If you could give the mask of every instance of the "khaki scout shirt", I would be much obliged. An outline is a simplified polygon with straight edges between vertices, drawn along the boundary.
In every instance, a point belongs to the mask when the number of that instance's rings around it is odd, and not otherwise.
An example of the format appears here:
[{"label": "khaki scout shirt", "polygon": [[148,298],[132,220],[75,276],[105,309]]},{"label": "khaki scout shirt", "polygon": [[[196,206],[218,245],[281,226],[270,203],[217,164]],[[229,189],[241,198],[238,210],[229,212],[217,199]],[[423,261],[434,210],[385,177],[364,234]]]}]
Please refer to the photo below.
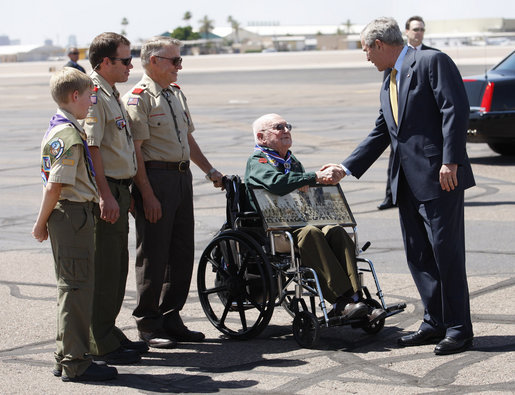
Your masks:
[{"label": "khaki scout shirt", "polygon": [[[93,177],[89,174],[86,162],[85,151],[82,141],[86,139],[86,135],[76,119],[73,115],[63,110],[59,110],[56,112],[71,121],[73,125],[68,123],[56,126],[47,133],[44,138],[41,145],[42,159],[42,170],[48,174],[48,182],[61,183],[62,187],[59,201],[64,199],[76,202],[99,202],[96,184]],[[50,149],[45,149],[48,144]],[[43,173],[44,180],[46,181],[46,177]],[[50,152],[45,155],[45,151]],[[74,143],[69,144],[70,140]]]},{"label": "khaki scout shirt", "polygon": [[[170,104],[164,95],[161,86],[152,80],[148,75],[144,74],[139,83],[123,97],[123,102],[127,110],[135,140],[144,140],[141,147],[144,161],[158,161],[177,162],[190,159],[190,151],[188,141],[188,134],[193,132],[194,128],[187,104],[186,98],[178,86],[172,83],[168,88]],[[179,133],[177,133],[173,115],[174,113]]]},{"label": "khaki scout shirt", "polygon": [[125,179],[133,177],[136,173],[137,169],[137,164],[132,136],[126,112],[121,103],[115,97],[113,88],[108,84],[106,80],[94,71],[91,75],[96,87],[96,92],[92,97],[93,104],[90,108],[89,112],[83,123],[84,128],[88,137],[88,145],[99,147],[102,158],[105,175],[117,179]]}]

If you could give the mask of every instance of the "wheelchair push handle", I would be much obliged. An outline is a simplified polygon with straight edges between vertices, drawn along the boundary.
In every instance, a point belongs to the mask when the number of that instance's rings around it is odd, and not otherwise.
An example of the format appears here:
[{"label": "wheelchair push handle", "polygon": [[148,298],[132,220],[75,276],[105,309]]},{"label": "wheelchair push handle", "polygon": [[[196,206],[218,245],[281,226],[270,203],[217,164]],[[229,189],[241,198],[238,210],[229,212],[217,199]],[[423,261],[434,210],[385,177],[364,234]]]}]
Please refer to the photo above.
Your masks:
[{"label": "wheelchair push handle", "polygon": [[363,252],[365,251],[370,247],[371,243],[372,242],[368,241],[361,247],[361,251]]}]

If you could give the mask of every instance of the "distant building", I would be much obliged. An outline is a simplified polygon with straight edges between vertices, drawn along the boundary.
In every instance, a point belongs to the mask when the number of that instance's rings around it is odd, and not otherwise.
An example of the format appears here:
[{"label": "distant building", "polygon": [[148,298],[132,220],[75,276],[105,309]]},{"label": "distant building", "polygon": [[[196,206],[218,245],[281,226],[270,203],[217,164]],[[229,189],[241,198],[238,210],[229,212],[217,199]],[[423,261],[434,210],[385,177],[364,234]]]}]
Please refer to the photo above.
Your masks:
[{"label": "distant building", "polygon": [[0,35],[0,46],[6,45],[10,45],[10,40],[8,36],[4,35]]},{"label": "distant building", "polygon": [[53,58],[60,58],[64,56],[65,50],[61,47],[50,45],[4,45],[0,47],[0,62],[9,62],[32,61],[44,61]]}]

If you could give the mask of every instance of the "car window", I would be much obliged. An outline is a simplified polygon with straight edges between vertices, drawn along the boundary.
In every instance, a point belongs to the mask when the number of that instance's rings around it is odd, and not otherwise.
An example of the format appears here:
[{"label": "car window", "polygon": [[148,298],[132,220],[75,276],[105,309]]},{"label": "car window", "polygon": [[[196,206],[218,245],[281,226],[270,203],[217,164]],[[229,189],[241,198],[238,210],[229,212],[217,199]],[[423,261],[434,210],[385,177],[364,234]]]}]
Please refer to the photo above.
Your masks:
[{"label": "car window", "polygon": [[510,55],[499,64],[495,66],[494,66],[492,70],[503,71],[515,71],[515,52],[514,52]]}]

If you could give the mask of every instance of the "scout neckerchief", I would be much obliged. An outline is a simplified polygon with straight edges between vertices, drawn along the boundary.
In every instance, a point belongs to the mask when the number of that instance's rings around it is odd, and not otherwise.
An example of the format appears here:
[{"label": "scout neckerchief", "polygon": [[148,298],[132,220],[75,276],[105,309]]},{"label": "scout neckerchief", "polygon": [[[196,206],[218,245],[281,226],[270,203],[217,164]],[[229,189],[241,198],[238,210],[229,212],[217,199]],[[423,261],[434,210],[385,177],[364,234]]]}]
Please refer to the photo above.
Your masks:
[{"label": "scout neckerchief", "polygon": [[284,174],[288,174],[291,168],[291,153],[288,149],[287,155],[286,153],[286,158],[282,158],[276,151],[266,147],[261,146],[256,144],[255,151],[261,151],[268,159],[271,164],[276,167],[280,164],[282,164],[284,168]]},{"label": "scout neckerchief", "polygon": [[[49,123],[49,127],[44,136],[44,139],[46,139],[51,130],[55,127],[64,124],[71,124],[79,132],[79,136],[81,135],[80,131],[73,122],[59,114],[55,114],[51,119]],[[87,142],[81,136],[81,140],[83,144],[85,156],[86,156],[87,162],[88,175],[94,186],[95,184],[92,177],[96,176],[95,172],[89,149]]]}]

